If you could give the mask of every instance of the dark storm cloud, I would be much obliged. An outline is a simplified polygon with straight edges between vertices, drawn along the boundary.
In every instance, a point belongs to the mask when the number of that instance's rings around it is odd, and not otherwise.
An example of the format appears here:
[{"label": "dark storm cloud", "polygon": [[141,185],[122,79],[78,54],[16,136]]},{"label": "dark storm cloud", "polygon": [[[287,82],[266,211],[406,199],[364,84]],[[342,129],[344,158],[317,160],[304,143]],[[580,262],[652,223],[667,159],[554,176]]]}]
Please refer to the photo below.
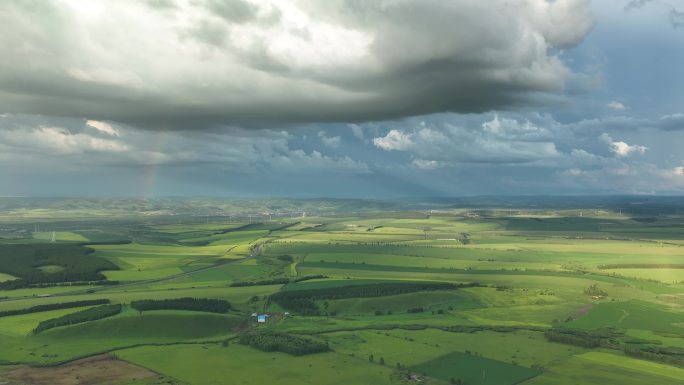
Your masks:
[{"label": "dark storm cloud", "polygon": [[436,0],[371,2],[349,0],[276,2],[236,0],[118,2],[55,0],[0,3],[0,44],[6,49],[0,67],[0,104],[5,112],[80,117],[118,121],[153,129],[193,129],[222,124],[256,127],[332,121],[361,122],[447,111],[468,113],[511,108],[540,102],[542,94],[561,91],[570,72],[559,53],[581,42],[594,25],[587,0],[466,1],[446,2]]}]

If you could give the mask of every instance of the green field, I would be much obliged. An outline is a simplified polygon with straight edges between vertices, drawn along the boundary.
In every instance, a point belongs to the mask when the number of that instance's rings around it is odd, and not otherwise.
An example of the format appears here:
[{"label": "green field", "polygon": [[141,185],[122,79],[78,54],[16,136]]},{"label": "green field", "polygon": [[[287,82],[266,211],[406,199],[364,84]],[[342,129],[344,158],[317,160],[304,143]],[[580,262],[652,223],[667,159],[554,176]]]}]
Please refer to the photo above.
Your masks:
[{"label": "green field", "polygon": [[[42,207],[8,212],[0,220],[6,238],[0,238],[0,311],[22,311],[41,305],[60,306],[71,301],[94,300],[122,307],[123,312],[103,319],[88,319],[36,333],[31,332],[41,322],[79,312],[83,308],[64,308],[0,317],[0,384],[8,370],[60,364],[74,359],[109,354],[158,373],[159,379],[110,381],[118,385],[170,383],[181,385],[240,384],[392,384],[539,385],[678,384],[684,376],[684,236],[684,218],[677,215],[633,217],[606,210],[574,209],[487,209],[448,208],[438,211],[336,211],[334,207],[354,207],[353,203],[329,202],[318,213],[304,219],[296,209],[293,214],[272,215],[280,209],[257,205],[263,214],[211,215],[224,205],[213,200],[201,215],[190,213],[170,215],[163,210],[144,216],[134,210],[123,214],[112,208],[57,211]],[[177,304],[229,302],[223,314],[204,309],[134,310],[132,301],[159,300]],[[327,345],[328,352],[296,356],[273,350],[304,343],[307,338]],[[270,335],[278,335],[280,345],[239,345],[239,337]],[[268,314],[267,322],[257,322],[256,314]],[[627,356],[635,348],[643,358]],[[392,293],[398,287],[419,288]]]},{"label": "green field", "polygon": [[568,326],[586,329],[596,329],[610,327],[614,327],[623,329],[646,330],[663,333],[676,334],[684,336],[684,314],[679,311],[672,311],[661,305],[638,301],[629,301],[627,302],[615,302],[603,303],[595,307],[585,316],[568,324]]},{"label": "green field", "polygon": [[134,340],[138,338],[159,338],[181,340],[210,337],[230,334],[240,321],[239,317],[228,315],[201,314],[194,312],[172,311],[152,311],[139,315],[135,314],[96,321],[77,327],[58,328],[44,333],[45,337],[57,340],[68,339],[96,339],[104,337],[109,339],[116,338]]},{"label": "green field", "polygon": [[426,374],[428,376],[450,381],[451,379],[460,380],[468,384],[483,385],[506,385],[519,383],[537,375],[539,371],[532,369],[503,362],[460,352],[453,352],[427,362],[411,367],[413,371]]},{"label": "green field", "polygon": [[69,232],[57,231],[53,232],[34,232],[32,235],[34,239],[52,241],[54,234],[54,240],[62,242],[64,241],[75,242],[85,242],[91,240],[80,234],[73,232]]},{"label": "green field", "polygon": [[439,310],[447,311],[457,309],[468,309],[482,307],[476,296],[470,295],[464,292],[457,291],[455,292],[435,292],[411,293],[378,298],[346,299],[328,301],[328,311],[340,314],[361,314],[374,313],[377,309],[384,312],[403,313],[412,308],[422,308],[428,312]]},{"label": "green field", "polygon": [[524,383],[526,385],[560,385],[583,384],[599,385],[604,384],[619,384],[630,385],[653,384],[672,385],[681,384],[684,377],[684,370],[670,366],[657,364],[604,353],[588,353],[573,357],[555,364],[538,377]]},{"label": "green field", "polygon": [[154,348],[143,347],[117,352],[119,357],[192,384],[205,385],[221,383],[257,384],[274,383],[286,385],[293,384],[329,385],[360,384],[364,383],[384,385],[393,383],[390,379],[391,369],[385,366],[375,365],[359,359],[334,353],[325,353],[305,357],[293,357],[283,353],[264,353],[249,347],[232,344],[225,348],[213,345],[181,346]]}]

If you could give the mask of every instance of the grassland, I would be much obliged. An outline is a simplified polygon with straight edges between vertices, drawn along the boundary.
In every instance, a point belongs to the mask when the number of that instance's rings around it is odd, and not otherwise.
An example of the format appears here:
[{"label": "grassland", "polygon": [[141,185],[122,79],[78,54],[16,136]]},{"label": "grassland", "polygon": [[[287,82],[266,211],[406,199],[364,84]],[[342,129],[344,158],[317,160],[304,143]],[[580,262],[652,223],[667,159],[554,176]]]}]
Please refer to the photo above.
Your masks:
[{"label": "grassland", "polygon": [[682,369],[669,366],[664,366],[640,360],[636,360],[625,357],[602,353],[589,353],[572,357],[551,366],[543,374],[524,383],[528,385],[555,385],[586,384],[619,384],[630,385],[653,384],[672,385],[681,384],[684,377]]},{"label": "grassland", "polygon": [[602,303],[595,307],[585,316],[577,320],[568,323],[568,326],[584,329],[598,329],[611,327],[632,330],[649,330],[657,333],[674,334],[684,336],[684,316],[681,311],[672,311],[665,306],[641,301],[632,300],[624,302],[612,302]]},{"label": "grassland", "polygon": [[225,348],[214,345],[206,345],[174,346],[159,348],[142,347],[118,352],[116,356],[192,384],[205,385],[221,383],[244,384],[253,384],[276,383],[285,385],[296,384],[328,385],[359,384],[363,383],[384,385],[394,383],[389,379],[392,369],[385,366],[372,364],[367,361],[334,353],[325,353],[300,357],[295,357],[282,353],[265,353],[252,348],[234,344]]},{"label": "grassland", "polygon": [[515,365],[470,354],[457,352],[453,352],[427,362],[411,367],[412,370],[433,377],[442,379],[446,381],[453,379],[457,382],[460,380],[465,383],[479,385],[504,385],[515,384],[539,374],[539,371]]},{"label": "grassland", "polygon": [[[178,384],[447,384],[459,381],[463,384],[583,384],[592,385],[657,383],[666,385],[682,383],[684,369],[674,361],[684,336],[684,216],[632,216],[608,210],[575,209],[495,210],[446,209],[434,214],[429,211],[339,213],[306,217],[235,215],[170,215],[160,206],[146,215],[118,212],[111,205],[97,213],[93,207],[67,211],[47,208],[15,209],[0,220],[6,238],[0,240],[0,283],[30,278],[27,285],[0,287],[0,311],[83,300],[107,300],[124,308],[120,314],[105,319],[58,327],[36,334],[30,332],[41,322],[89,308],[71,308],[0,317],[0,376],[21,367],[21,379],[41,375],[26,365],[55,365],[79,358],[111,354]],[[319,298],[310,301],[319,311],[310,314],[283,308],[276,294],[297,291],[348,291],[374,284],[390,285],[399,283],[480,284],[468,288]],[[273,331],[323,340],[332,351],[297,357],[283,353],[266,352],[235,343],[242,332]],[[132,301],[189,298],[227,300],[232,308],[225,315],[182,310],[135,311],[130,305]],[[577,333],[612,333],[610,341],[594,346],[550,341],[544,333],[562,328]],[[672,357],[649,356],[650,361],[624,356],[627,348],[667,350]],[[153,379],[122,378],[117,384],[152,384]],[[270,315],[266,323],[257,323],[253,313]],[[84,279],[100,273],[102,280]],[[599,296],[586,291],[594,286]],[[58,376],[70,376],[65,369]]]}]

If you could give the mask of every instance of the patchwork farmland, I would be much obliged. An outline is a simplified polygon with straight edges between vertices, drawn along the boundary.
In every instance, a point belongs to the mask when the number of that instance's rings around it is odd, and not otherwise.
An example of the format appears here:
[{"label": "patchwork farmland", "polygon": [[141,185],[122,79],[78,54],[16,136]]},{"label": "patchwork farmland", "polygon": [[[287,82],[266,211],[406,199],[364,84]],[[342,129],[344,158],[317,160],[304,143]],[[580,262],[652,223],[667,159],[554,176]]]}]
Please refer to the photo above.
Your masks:
[{"label": "patchwork farmland", "polygon": [[[682,384],[684,371],[684,217],[629,215],[607,210],[491,210],[448,209],[437,211],[364,212],[227,218],[223,216],[179,217],[103,214],[95,220],[48,211],[0,215],[4,230],[13,235],[0,238],[0,383],[19,384],[51,377],[55,383],[67,383],[75,374],[93,383],[197,385],[251,383],[302,384],[589,384]],[[91,365],[102,365],[105,377],[88,372]],[[30,231],[38,223],[43,231]]]}]

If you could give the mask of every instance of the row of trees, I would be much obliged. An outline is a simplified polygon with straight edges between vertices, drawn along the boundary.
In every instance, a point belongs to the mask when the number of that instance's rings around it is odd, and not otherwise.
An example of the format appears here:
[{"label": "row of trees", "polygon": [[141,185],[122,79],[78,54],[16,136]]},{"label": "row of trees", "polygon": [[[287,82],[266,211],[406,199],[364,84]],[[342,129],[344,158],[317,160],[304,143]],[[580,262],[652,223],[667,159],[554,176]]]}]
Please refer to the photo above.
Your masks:
[{"label": "row of trees", "polygon": [[376,284],[372,284],[305,290],[282,291],[271,296],[271,300],[286,309],[305,315],[315,315],[321,313],[314,301],[318,300],[375,297],[396,295],[415,292],[442,290],[454,290],[465,287],[475,287],[480,285],[476,283],[462,284],[440,283],[380,283]]},{"label": "row of trees", "polygon": [[625,263],[621,264],[606,264],[596,266],[600,269],[640,269],[644,268],[645,269],[652,268],[663,269],[667,268],[672,269],[684,269],[684,264],[656,263]]},{"label": "row of trees", "polygon": [[284,333],[268,332],[258,332],[254,333],[244,333],[239,338],[239,344],[248,345],[263,351],[270,352],[277,351],[286,353],[297,356],[330,351],[330,348],[326,342],[319,341],[303,337]]},{"label": "row of trees", "polygon": [[114,305],[105,305],[96,307],[65,315],[60,317],[47,320],[40,322],[37,327],[32,332],[36,334],[46,330],[62,326],[66,326],[102,319],[119,314],[123,306],[119,304]]},{"label": "row of trees", "polygon": [[660,362],[673,365],[684,366],[684,349],[673,347],[661,347],[647,346],[645,347],[627,347],[623,350],[625,354],[633,357],[646,359],[648,360]]},{"label": "row of trees", "polygon": [[301,282],[303,281],[317,279],[322,279],[329,278],[328,276],[324,275],[310,275],[306,276],[302,276],[294,278],[290,281],[293,283]]},{"label": "row of trees", "polygon": [[299,282],[309,280],[316,279],[329,278],[324,275],[313,275],[311,276],[303,276],[290,279],[291,278],[275,278],[267,280],[251,281],[235,282],[230,284],[231,287],[239,287],[254,286],[267,285],[286,284]]},{"label": "row of trees", "polygon": [[232,287],[239,287],[254,286],[269,285],[286,284],[290,283],[290,278],[275,278],[268,280],[252,281],[234,282],[229,285]]},{"label": "row of trees", "polygon": [[[0,290],[13,290],[25,288],[40,288],[53,287],[76,286],[105,285],[118,285],[120,281],[113,281],[107,280],[105,276],[100,273],[91,274],[69,274],[67,279],[74,279],[74,281],[69,281],[47,282],[41,277],[23,278],[8,281],[0,282]],[[57,279],[62,279],[58,277]]]},{"label": "row of trees", "polygon": [[605,348],[620,349],[628,356],[660,362],[672,365],[684,366],[684,349],[675,347],[648,346],[650,345],[640,346],[630,344],[626,345],[620,344],[619,338],[624,337],[624,332],[610,328],[605,329],[589,330],[567,329],[552,329],[545,332],[546,338],[551,341],[570,344],[587,348],[596,348],[601,347]]},{"label": "row of trees", "polygon": [[87,306],[91,306],[107,304],[110,302],[108,299],[98,299],[94,300],[86,300],[49,304],[39,305],[28,308],[12,310],[0,311],[0,317],[11,316],[25,314],[48,311],[54,310],[71,308]]},{"label": "row of trees", "polygon": [[228,301],[216,299],[183,297],[185,298],[155,300],[139,300],[131,302],[131,307],[141,312],[143,311],[156,310],[182,310],[199,311],[215,313],[226,313],[231,309],[231,305]]},{"label": "row of trees", "polygon": [[544,335],[550,341],[564,343],[587,348],[606,347],[614,346],[619,343],[618,338],[624,335],[625,333],[611,328],[592,330],[571,329],[561,328],[547,330]]}]

